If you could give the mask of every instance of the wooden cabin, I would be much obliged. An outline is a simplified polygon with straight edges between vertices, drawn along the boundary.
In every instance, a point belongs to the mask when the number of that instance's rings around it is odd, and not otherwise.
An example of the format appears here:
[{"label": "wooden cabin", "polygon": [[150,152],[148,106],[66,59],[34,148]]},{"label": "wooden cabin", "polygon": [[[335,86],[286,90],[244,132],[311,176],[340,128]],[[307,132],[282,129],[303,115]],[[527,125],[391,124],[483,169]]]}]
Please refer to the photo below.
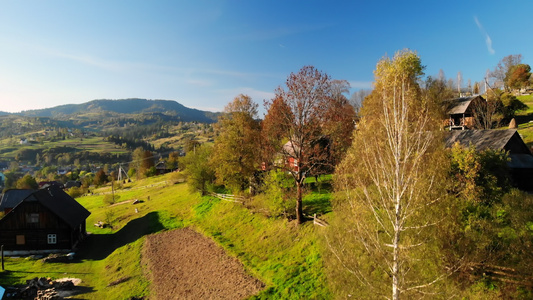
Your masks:
[{"label": "wooden cabin", "polygon": [[511,172],[513,183],[520,189],[528,191],[533,191],[533,156],[529,148],[523,141],[516,129],[508,129],[506,130],[475,130],[451,131],[447,137],[446,142],[446,147],[450,148],[457,142],[464,146],[474,145],[478,151],[482,151],[487,149],[498,150],[504,150],[508,152],[510,159],[508,166]]},{"label": "wooden cabin", "polygon": [[474,111],[476,106],[480,102],[485,100],[484,98],[478,95],[479,96],[475,96],[458,98],[446,101],[446,108],[447,114],[449,118],[445,121],[445,125],[448,129],[453,130],[458,130],[473,129],[475,125],[474,116]]},{"label": "wooden cabin", "polygon": [[[86,218],[91,214],[84,207],[58,187],[50,186],[46,188],[29,192],[25,198],[21,192],[16,193],[8,191],[6,194],[12,193],[13,198],[5,206],[12,206],[0,221],[0,245],[4,245],[4,250],[7,255],[16,255],[39,254],[72,251],[86,235]],[[4,197],[2,197],[2,206],[4,201]],[[15,195],[21,196],[17,199]]]}]

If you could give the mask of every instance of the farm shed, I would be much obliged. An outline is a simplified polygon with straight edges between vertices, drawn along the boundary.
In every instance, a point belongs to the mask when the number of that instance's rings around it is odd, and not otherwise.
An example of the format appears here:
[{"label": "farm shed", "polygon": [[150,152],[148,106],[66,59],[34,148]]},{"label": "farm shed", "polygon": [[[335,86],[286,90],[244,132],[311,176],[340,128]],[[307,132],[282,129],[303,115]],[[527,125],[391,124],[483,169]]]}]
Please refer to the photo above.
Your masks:
[{"label": "farm shed", "polygon": [[498,150],[504,150],[508,152],[510,159],[508,165],[511,171],[511,175],[514,183],[520,189],[529,191],[533,191],[533,155],[518,133],[516,129],[509,129],[507,130],[475,130],[451,131],[447,137],[446,142],[446,147],[451,148],[457,142],[464,146],[474,145],[478,151],[482,151],[487,149]]},{"label": "farm shed", "polygon": [[475,126],[474,117],[474,111],[477,104],[486,100],[480,96],[472,96],[470,97],[466,97],[458,98],[446,101],[446,108],[447,114],[449,118],[446,122],[446,126],[451,130],[458,130],[471,129]]},{"label": "farm shed", "polygon": [[[62,252],[68,252],[75,248],[80,241],[86,236],[86,218],[91,214],[84,207],[58,187],[50,186],[44,189],[32,191],[25,198],[21,192],[13,193],[13,198],[10,198],[9,204],[11,208],[0,221],[0,245],[4,245],[5,252],[9,255],[17,255]],[[15,193],[21,197],[16,198]],[[5,198],[2,198],[2,206]]]}]

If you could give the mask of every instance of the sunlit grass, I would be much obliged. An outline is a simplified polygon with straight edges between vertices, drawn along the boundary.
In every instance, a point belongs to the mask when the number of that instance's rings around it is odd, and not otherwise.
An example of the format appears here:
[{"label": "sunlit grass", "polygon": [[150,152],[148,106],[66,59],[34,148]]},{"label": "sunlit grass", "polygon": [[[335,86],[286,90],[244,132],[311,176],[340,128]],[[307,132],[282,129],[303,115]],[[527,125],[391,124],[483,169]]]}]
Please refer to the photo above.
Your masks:
[{"label": "sunlit grass", "polygon": [[[242,205],[201,196],[189,192],[187,184],[171,184],[169,174],[157,177],[133,181],[116,190],[116,195],[120,195],[118,202],[129,201],[121,204],[108,205],[103,202],[103,194],[111,191],[110,186],[94,189],[95,195],[87,195],[77,200],[92,213],[87,220],[87,230],[94,235],[86,240],[92,243],[80,250],[80,256],[85,258],[72,263],[43,263],[39,260],[29,260],[22,258],[7,258],[5,272],[0,273],[0,286],[9,285],[39,276],[58,278],[65,277],[76,277],[82,279],[82,285],[88,287],[89,292],[79,296],[84,299],[125,299],[149,295],[149,283],[143,273],[140,255],[145,234],[190,226],[214,240],[226,249],[227,253],[242,261],[247,271],[265,283],[267,288],[252,298],[261,299],[315,299],[330,298],[322,268],[321,255],[317,244],[319,229],[310,222],[297,226],[294,221],[266,217],[261,214],[255,214]],[[303,205],[323,210],[329,206],[329,194],[325,193],[307,195]],[[107,220],[111,221],[112,228],[98,228],[94,223]],[[109,283],[125,278],[125,282],[109,287]],[[135,205],[129,200],[139,199],[144,202]]]}]

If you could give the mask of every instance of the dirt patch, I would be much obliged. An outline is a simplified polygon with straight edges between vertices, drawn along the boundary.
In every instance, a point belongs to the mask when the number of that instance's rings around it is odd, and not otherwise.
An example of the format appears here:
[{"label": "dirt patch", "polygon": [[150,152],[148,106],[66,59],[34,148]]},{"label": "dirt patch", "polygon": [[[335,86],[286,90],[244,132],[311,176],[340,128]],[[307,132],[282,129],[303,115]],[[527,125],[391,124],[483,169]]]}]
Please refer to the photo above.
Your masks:
[{"label": "dirt patch", "polygon": [[242,264],[235,258],[228,256],[221,247],[217,246],[213,241],[190,229],[179,229],[148,236],[143,248],[143,264],[146,265],[151,275],[151,287],[152,295],[149,299],[243,299],[258,293],[265,285],[244,271]]}]

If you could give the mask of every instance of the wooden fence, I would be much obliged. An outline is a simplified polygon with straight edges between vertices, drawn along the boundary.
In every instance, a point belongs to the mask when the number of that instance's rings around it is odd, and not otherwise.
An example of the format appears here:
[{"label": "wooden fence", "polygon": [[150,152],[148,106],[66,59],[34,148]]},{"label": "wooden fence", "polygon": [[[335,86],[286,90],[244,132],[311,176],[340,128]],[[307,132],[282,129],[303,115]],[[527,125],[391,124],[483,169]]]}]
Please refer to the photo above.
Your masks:
[{"label": "wooden fence", "polygon": [[[231,202],[244,204],[245,197],[244,197],[228,194],[211,193],[210,195],[214,197],[218,198],[222,200]],[[313,216],[313,224],[318,226],[325,227],[330,226],[327,222],[316,217],[316,212]],[[311,216],[307,216],[305,217],[309,217]]]},{"label": "wooden fence", "polygon": [[324,227],[326,227],[330,225],[326,222],[317,218],[315,213],[313,216],[313,224]]},{"label": "wooden fence", "polygon": [[231,202],[240,203],[244,203],[245,198],[240,196],[232,195],[228,194],[224,194],[212,193],[211,195],[222,200]]}]

